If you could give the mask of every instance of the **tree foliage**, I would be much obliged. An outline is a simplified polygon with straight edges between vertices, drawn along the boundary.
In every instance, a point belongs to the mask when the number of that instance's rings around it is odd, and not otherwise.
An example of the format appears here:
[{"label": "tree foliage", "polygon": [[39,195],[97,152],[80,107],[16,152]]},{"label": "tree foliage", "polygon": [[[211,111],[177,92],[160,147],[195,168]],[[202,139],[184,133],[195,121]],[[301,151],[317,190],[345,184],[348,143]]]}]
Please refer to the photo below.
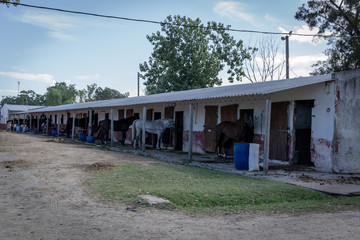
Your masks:
[{"label": "tree foliage", "polygon": [[35,105],[40,106],[45,105],[45,98],[44,96],[40,94],[36,94],[33,90],[27,90],[29,91],[22,90],[24,91],[21,91],[19,96],[7,96],[2,98],[0,106],[1,105],[2,106],[5,104],[26,105]]},{"label": "tree foliage", "polygon": [[61,83],[56,83],[55,86],[48,87],[47,89],[47,93],[45,94],[46,100],[46,105],[49,106],[54,106],[66,104],[71,104],[75,102],[76,100],[77,95],[77,91],[74,84],[70,84],[69,86],[64,82],[59,82]]},{"label": "tree foliage", "polygon": [[173,16],[168,16],[165,21],[161,24],[163,34],[159,32],[147,36],[147,38],[154,47],[151,56],[148,61],[140,64],[141,77],[145,79],[146,93],[151,94],[164,92],[177,91],[199,88],[211,87],[215,85],[221,85],[222,81],[219,77],[219,72],[227,66],[228,79],[231,83],[235,79],[239,81],[244,74],[242,66],[244,59],[250,58],[248,50],[243,47],[243,42],[235,40],[227,31],[230,26],[225,27],[222,23],[210,22],[205,25],[201,23],[200,19],[193,20],[187,17]]},{"label": "tree foliage", "polygon": [[12,5],[16,6],[18,2],[19,4],[20,0],[2,0],[2,3],[7,5],[8,8],[11,4]]},{"label": "tree foliage", "polygon": [[53,106],[66,104],[70,104],[78,102],[84,102],[104,100],[110,99],[121,98],[125,98],[129,96],[128,92],[123,94],[116,90],[106,87],[103,89],[95,84],[87,85],[87,90],[76,90],[75,85],[73,84],[68,85],[64,82],[60,82],[55,84],[55,86],[47,87],[47,92],[43,95],[37,94],[32,90],[24,91],[26,90],[21,91],[18,96],[7,96],[2,98],[0,106],[2,106],[5,104],[28,105],[49,106]]},{"label": "tree foliage", "polygon": [[306,22],[311,29],[318,27],[318,34],[324,34],[326,31],[330,31],[333,38],[328,38],[328,43],[331,47],[324,52],[328,57],[327,61],[319,62],[313,66],[318,67],[313,74],[321,74],[351,69],[360,68],[360,4],[359,0],[310,0],[299,8],[295,16],[295,18]]}]

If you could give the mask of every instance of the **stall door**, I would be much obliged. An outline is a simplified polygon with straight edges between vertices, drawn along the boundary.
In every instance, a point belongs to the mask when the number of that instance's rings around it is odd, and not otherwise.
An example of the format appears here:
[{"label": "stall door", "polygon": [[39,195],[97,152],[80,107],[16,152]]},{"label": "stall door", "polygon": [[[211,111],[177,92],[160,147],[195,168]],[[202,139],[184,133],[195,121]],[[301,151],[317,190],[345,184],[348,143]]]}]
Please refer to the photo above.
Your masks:
[{"label": "stall door", "polygon": [[271,110],[270,136],[270,146],[269,157],[270,159],[288,161],[288,113],[287,115],[288,107],[288,102],[280,102],[276,103],[272,103]]},{"label": "stall door", "polygon": [[[237,113],[238,105],[234,104],[232,105],[222,106],[221,109],[221,122],[225,121],[229,121],[234,122],[237,120]],[[228,156],[234,156],[233,149],[235,141],[234,139],[229,139],[224,145],[224,153]]]},{"label": "stall door", "polygon": [[215,152],[216,142],[216,133],[215,128],[217,123],[218,113],[218,106],[206,106],[205,109],[205,116],[204,135],[204,151],[209,152]]},{"label": "stall door", "polygon": [[183,149],[183,128],[184,116],[184,112],[182,111],[177,111],[175,114],[175,130],[174,128],[175,134],[175,150],[182,151]]},{"label": "stall door", "polygon": [[312,113],[312,109],[314,105],[313,99],[308,101],[296,101],[295,104],[296,117],[295,124],[295,151],[297,160],[299,164],[314,165],[311,161],[310,147],[311,145],[311,127]]}]

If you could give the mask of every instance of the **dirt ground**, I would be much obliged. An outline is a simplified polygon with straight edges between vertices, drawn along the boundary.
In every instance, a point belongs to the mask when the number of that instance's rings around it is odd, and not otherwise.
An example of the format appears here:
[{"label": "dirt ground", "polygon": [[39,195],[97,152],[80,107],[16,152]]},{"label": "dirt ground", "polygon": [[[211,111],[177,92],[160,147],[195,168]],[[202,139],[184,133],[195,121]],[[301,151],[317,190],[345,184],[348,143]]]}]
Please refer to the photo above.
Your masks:
[{"label": "dirt ground", "polygon": [[360,212],[351,212],[293,215],[273,215],[269,216],[250,214],[241,214],[206,216],[193,217],[182,213],[155,209],[151,207],[147,208],[140,208],[135,211],[128,206],[122,205],[107,204],[89,197],[82,183],[89,175],[91,170],[101,169],[126,162],[138,161],[145,164],[154,160],[133,155],[104,150],[83,145],[59,143],[50,138],[9,132],[0,132],[0,239],[357,239],[360,234],[359,220]]}]

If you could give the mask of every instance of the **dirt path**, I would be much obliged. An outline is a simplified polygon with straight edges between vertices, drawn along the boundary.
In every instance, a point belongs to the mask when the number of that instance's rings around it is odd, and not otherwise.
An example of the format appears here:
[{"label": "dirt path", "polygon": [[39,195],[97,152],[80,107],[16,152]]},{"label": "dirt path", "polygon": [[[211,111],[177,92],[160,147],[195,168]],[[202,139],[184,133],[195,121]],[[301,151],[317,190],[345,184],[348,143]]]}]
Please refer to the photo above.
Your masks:
[{"label": "dirt path", "polygon": [[341,239],[357,239],[360,234],[359,220],[360,212],[351,212],[316,214],[308,214],[299,216],[283,215],[266,216],[249,214],[200,217],[192,217],[180,213],[158,210],[151,208],[141,209],[135,212],[126,210],[126,206],[101,203],[88,197],[81,183],[89,174],[86,170],[89,166],[99,167],[93,163],[112,164],[120,164],[124,162],[140,161],[145,164],[151,160],[137,156],[119,153],[72,144],[55,143],[51,138],[4,132],[0,132],[0,239]]}]

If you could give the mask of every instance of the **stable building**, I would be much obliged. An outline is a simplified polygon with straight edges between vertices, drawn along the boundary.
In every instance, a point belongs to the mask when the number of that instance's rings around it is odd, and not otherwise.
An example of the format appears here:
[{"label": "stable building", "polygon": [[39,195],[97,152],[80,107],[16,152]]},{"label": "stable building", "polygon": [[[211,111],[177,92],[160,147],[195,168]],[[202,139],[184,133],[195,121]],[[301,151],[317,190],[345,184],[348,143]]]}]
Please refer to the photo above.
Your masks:
[{"label": "stable building", "polygon": [[[247,84],[235,84],[227,86],[190,90],[135,97],[48,107],[27,111],[20,114],[38,117],[44,113],[57,128],[63,128],[68,118],[75,117],[79,118],[86,116],[96,117],[96,122],[108,118],[114,120],[136,115],[142,119],[153,120],[161,118],[171,118],[175,120],[175,127],[167,145],[177,151],[203,153],[208,152],[215,152],[216,143],[215,139],[216,125],[224,121],[234,121],[245,115],[250,116],[254,125],[252,142],[260,144],[260,158],[278,160],[291,163],[314,166],[318,171],[348,173],[360,173],[360,148],[357,143],[360,139],[359,129],[360,123],[360,69],[325,75]],[[131,142],[131,135],[128,131],[127,142]],[[232,150],[231,143],[227,151],[231,156]],[[147,144],[152,145],[150,137]],[[88,127],[81,131],[89,131]],[[112,135],[118,137],[119,132]]]}]

